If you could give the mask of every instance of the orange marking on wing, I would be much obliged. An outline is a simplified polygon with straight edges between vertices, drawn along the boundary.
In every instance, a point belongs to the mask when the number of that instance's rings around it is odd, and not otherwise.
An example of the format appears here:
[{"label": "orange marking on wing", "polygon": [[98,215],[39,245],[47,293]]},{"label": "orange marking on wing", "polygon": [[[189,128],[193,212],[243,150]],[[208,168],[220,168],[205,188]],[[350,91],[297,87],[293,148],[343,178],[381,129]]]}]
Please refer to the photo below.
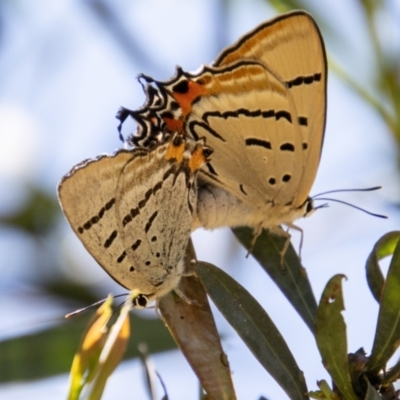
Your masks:
[{"label": "orange marking on wing", "polygon": [[208,93],[208,90],[204,86],[193,81],[189,80],[188,85],[188,92],[184,93],[173,92],[173,96],[180,106],[182,111],[183,116],[187,116],[191,111],[193,101],[197,98]]},{"label": "orange marking on wing", "polygon": [[165,156],[166,160],[175,159],[180,163],[183,161],[183,156],[185,149],[185,143],[183,139],[182,141],[179,145],[175,145],[173,140],[170,144],[168,148],[167,152]]},{"label": "orange marking on wing", "polygon": [[183,131],[183,123],[181,120],[177,120],[172,118],[168,118],[164,117],[163,120],[165,123],[169,131],[176,131],[180,133]]},{"label": "orange marking on wing", "polygon": [[191,171],[193,173],[200,169],[207,161],[206,157],[204,154],[203,148],[202,146],[198,146],[193,152],[188,164]]}]

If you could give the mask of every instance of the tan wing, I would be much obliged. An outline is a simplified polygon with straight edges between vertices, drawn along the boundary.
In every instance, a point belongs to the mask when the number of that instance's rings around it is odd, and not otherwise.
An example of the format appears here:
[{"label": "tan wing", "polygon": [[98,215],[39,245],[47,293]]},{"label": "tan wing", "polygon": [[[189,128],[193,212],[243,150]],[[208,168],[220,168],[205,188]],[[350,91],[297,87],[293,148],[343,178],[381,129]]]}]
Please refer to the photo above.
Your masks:
[{"label": "tan wing", "polygon": [[197,172],[206,161],[211,150],[201,142],[187,150],[186,141],[180,136],[174,136],[169,142],[150,151],[143,149],[136,149],[132,151],[120,151],[111,156],[103,156],[76,166],[70,173],[63,178],[59,186],[59,199],[63,210],[71,226],[86,248],[104,269],[122,286],[146,295],[152,300],[172,290],[178,283],[182,273],[180,261],[183,256],[190,236],[197,195],[195,180]]},{"label": "tan wing", "polygon": [[[119,208],[117,217],[126,242],[131,237],[131,242],[127,243],[125,253],[128,258],[133,257],[137,254],[137,250],[146,249],[147,255],[141,250],[141,262],[137,266],[137,271],[145,276],[156,286],[163,283],[170,274],[176,274],[176,268],[184,253],[190,236],[193,220],[193,211],[196,206],[196,186],[194,180],[195,173],[190,172],[188,166],[184,167],[177,161],[168,162],[165,160],[157,165],[148,162],[142,166],[139,172],[136,163],[128,163],[124,168],[118,183],[117,189]],[[143,195],[141,199],[136,202],[138,188]],[[139,188],[137,182],[141,183]]]},{"label": "tan wing", "polygon": [[205,136],[214,150],[213,162],[206,176],[211,183],[218,184],[255,208],[262,207],[269,203],[283,205],[292,202],[301,183],[305,151],[296,113],[290,93],[284,84],[261,64],[245,61],[222,68],[206,68],[193,81],[202,85],[207,94],[194,103],[186,124],[186,131],[192,133],[195,138]]},{"label": "tan wing", "polygon": [[[217,184],[245,200],[246,194],[255,207],[270,201],[280,206],[287,205],[295,209],[304,204],[314,182],[321,153],[325,125],[327,68],[323,41],[317,26],[310,15],[301,11],[284,14],[261,25],[224,50],[215,62],[213,67],[205,67],[196,74],[185,73],[179,67],[175,77],[166,82],[158,82],[146,77],[148,83],[156,95],[149,97],[146,107],[141,111],[140,117],[132,112],[140,122],[138,142],[132,141],[141,144],[152,138],[152,124],[159,124],[165,132],[176,130],[193,134],[195,138],[204,135],[216,150],[207,175]],[[154,118],[142,121],[149,116],[143,111],[147,110]],[[243,185],[251,186],[247,193]]]},{"label": "tan wing", "polygon": [[295,200],[293,206],[301,205],[308,195],[315,178],[322,148],[325,127],[326,111],[327,63],[323,39],[315,22],[310,15],[303,11],[294,11],[279,16],[262,24],[241,38],[234,44],[228,47],[218,56],[213,65],[218,66],[225,66],[241,59],[252,59],[267,65],[269,70],[287,84],[294,101],[298,116],[302,120],[301,128],[307,136],[308,155],[304,167],[302,183]]},{"label": "tan wing", "polygon": [[[89,252],[111,277],[123,286],[129,289],[139,289],[144,293],[151,288],[150,282],[142,276],[133,276],[132,272],[147,260],[141,254],[151,255],[147,243],[144,239],[144,231],[140,228],[143,223],[143,216],[139,215],[135,222],[137,230],[137,235],[129,238],[120,227],[121,223],[119,216],[125,212],[121,208],[121,199],[122,193],[118,192],[118,183],[124,169],[127,165],[134,166],[140,177],[132,182],[135,189],[130,200],[134,209],[142,198],[143,199],[150,185],[148,181],[143,179],[142,175],[146,173],[147,165],[150,161],[150,153],[145,150],[126,151],[122,150],[111,156],[102,156],[97,159],[82,163],[76,167],[67,175],[63,178],[59,186],[59,199],[64,213],[72,228]],[[128,247],[132,247],[136,250],[131,252],[129,257],[125,257]],[[139,252],[137,244],[139,240],[143,245]]]},{"label": "tan wing", "polygon": [[[177,174],[177,160],[166,160],[167,144],[150,152],[145,150],[121,151],[111,156],[103,156],[95,160],[83,163],[72,170],[59,184],[59,199],[68,221],[86,248],[96,260],[118,283],[131,290],[136,289],[145,294],[153,294],[159,290],[164,283],[168,283],[169,276],[176,276],[177,264],[184,254],[186,243],[189,239],[192,222],[189,211],[182,210],[182,202],[187,207],[189,191],[186,182],[182,182],[181,174]],[[167,225],[168,221],[177,218],[177,212],[182,212],[182,219],[178,220],[175,237]],[[171,192],[171,185],[178,182],[179,192]],[[175,202],[171,197],[176,195]]]}]

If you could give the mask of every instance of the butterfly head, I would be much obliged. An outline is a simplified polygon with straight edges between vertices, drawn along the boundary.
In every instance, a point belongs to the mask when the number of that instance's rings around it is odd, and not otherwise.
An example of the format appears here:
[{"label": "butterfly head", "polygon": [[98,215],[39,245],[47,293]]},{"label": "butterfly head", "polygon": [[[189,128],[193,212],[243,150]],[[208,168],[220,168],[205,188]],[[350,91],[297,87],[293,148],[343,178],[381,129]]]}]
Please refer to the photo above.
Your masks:
[{"label": "butterfly head", "polygon": [[303,217],[308,217],[313,214],[318,207],[315,207],[313,199],[311,197],[307,197],[307,198],[303,206],[303,208],[304,212]]},{"label": "butterfly head", "polygon": [[152,301],[149,301],[149,297],[147,295],[140,293],[139,294],[133,295],[131,298],[131,300],[133,308],[140,309],[146,308],[146,306]]},{"label": "butterfly head", "polygon": [[135,289],[130,292],[128,297],[126,300],[126,302],[130,303],[132,308],[137,309],[143,309],[149,307],[149,305],[158,300],[164,293],[160,294],[157,290],[153,292],[144,294],[143,291],[138,289]]}]

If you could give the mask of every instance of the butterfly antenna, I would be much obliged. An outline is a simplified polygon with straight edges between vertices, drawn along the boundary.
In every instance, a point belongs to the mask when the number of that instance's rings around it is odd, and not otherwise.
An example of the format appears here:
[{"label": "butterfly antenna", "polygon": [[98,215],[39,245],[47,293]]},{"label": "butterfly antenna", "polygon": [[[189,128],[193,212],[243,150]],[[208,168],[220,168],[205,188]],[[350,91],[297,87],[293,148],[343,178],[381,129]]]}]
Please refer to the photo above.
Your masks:
[{"label": "butterfly antenna", "polygon": [[313,198],[316,200],[330,201],[340,203],[354,208],[364,212],[372,216],[380,218],[386,219],[388,218],[387,216],[374,213],[348,202],[336,199],[328,198],[316,198],[318,199]]},{"label": "butterfly antenna", "polygon": [[[314,210],[325,208],[328,208],[329,206],[329,204],[327,203],[325,203],[316,207],[314,207]],[[317,200],[319,200],[318,198]]]},{"label": "butterfly antenna", "polygon": [[362,192],[373,191],[378,190],[382,188],[382,186],[375,186],[377,187],[366,188],[346,189],[340,189],[323,192],[316,195],[312,197],[313,200],[317,199],[320,196],[328,194],[346,192]]},{"label": "butterfly antenna", "polygon": [[109,319],[109,321],[113,318],[116,313],[120,310],[125,303],[125,301],[122,302],[116,306],[116,307],[113,311]]},{"label": "butterfly antenna", "polygon": [[[65,315],[65,318],[69,318],[77,315],[90,309],[98,306],[103,304],[107,299],[102,299],[90,305],[72,312]],[[123,296],[126,296],[126,294],[120,294],[113,297],[115,298]]]}]

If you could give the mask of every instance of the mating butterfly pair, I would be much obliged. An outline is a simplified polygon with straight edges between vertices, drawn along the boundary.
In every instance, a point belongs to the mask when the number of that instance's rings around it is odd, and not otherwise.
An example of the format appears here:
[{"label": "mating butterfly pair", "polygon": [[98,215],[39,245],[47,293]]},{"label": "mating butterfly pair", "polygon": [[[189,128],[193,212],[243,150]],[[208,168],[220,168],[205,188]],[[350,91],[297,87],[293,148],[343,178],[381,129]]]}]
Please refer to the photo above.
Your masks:
[{"label": "mating butterfly pair", "polygon": [[137,305],[145,305],[176,287],[183,272],[181,262],[191,230],[199,226],[214,228],[221,226],[251,226],[257,235],[263,227],[278,230],[281,223],[293,228],[294,220],[312,211],[313,207],[309,194],[317,172],[323,141],[326,111],[327,64],[322,37],[312,17],[305,12],[297,11],[282,15],[257,27],[222,52],[211,66],[203,66],[199,72],[191,74],[178,69],[175,77],[164,83],[142,75],[147,101],[137,112],[123,109],[118,113],[122,124],[129,115],[138,122],[138,131],[126,141],[137,148],[80,164],[64,177],[59,187],[59,198],[68,221],[89,252],[112,277],[124,286],[139,293]]}]

